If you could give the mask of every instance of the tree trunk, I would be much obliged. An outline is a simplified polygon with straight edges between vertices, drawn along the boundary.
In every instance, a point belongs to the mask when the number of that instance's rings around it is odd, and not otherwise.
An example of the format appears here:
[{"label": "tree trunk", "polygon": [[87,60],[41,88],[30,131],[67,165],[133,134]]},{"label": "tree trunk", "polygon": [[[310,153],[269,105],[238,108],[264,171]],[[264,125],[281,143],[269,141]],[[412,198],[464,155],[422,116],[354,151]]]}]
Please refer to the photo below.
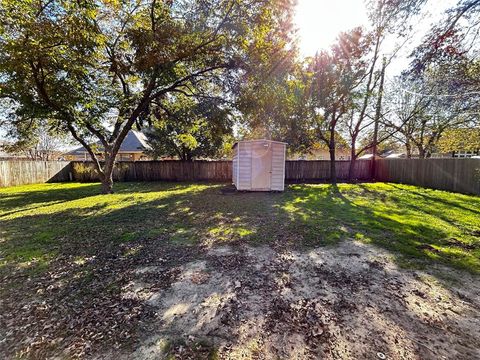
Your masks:
[{"label": "tree trunk", "polygon": [[351,148],[351,154],[350,158],[349,169],[348,178],[350,182],[352,182],[354,178],[355,173],[356,153],[356,149],[355,145],[356,141],[356,137],[352,139]]},{"label": "tree trunk", "polygon": [[333,126],[330,131],[329,147],[330,159],[330,173],[331,183],[335,185],[336,185],[337,181],[336,170],[335,147],[335,131]]},{"label": "tree trunk", "polygon": [[349,166],[349,181],[352,182],[356,181],[355,174],[356,159],[356,155],[352,155],[351,158]]},{"label": "tree trunk", "polygon": [[424,148],[421,146],[417,146],[419,153],[419,158],[423,158],[422,159],[426,157],[426,153]]},{"label": "tree trunk", "polygon": [[105,175],[102,179],[101,184],[101,188],[102,194],[109,194],[113,193],[113,171],[110,171],[110,174],[105,174]]},{"label": "tree trunk", "polygon": [[378,131],[381,114],[383,95],[384,84],[385,72],[387,64],[385,56],[382,61],[382,68],[381,72],[380,77],[379,91],[378,91],[374,123],[373,146],[372,152],[373,154],[371,166],[371,176],[372,180],[375,180],[376,166],[377,151],[378,141]]},{"label": "tree trunk", "polygon": [[116,154],[109,154],[108,151],[112,152],[114,150],[110,149],[106,150],[104,154],[105,158],[105,162],[103,170],[103,176],[101,179],[102,187],[101,185],[102,193],[103,194],[109,194],[113,193],[113,172],[115,161]]},{"label": "tree trunk", "polygon": [[408,140],[405,144],[406,150],[406,154],[408,159],[410,159],[412,156],[412,152],[411,145],[409,141]]}]

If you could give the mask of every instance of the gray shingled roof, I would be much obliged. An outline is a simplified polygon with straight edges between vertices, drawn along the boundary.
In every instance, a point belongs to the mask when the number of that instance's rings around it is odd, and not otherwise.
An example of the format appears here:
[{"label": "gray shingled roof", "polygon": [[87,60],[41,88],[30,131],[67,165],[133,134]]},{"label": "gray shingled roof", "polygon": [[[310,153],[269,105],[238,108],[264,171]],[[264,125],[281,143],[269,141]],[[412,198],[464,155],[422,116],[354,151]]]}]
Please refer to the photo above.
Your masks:
[{"label": "gray shingled roof", "polygon": [[[122,144],[118,152],[141,152],[147,150],[151,148],[147,141],[146,137],[143,133],[134,130],[130,130],[127,135]],[[82,146],[67,153],[67,155],[82,155],[88,151]],[[103,147],[102,147],[100,142],[96,142],[99,146],[99,151],[103,151]]]}]

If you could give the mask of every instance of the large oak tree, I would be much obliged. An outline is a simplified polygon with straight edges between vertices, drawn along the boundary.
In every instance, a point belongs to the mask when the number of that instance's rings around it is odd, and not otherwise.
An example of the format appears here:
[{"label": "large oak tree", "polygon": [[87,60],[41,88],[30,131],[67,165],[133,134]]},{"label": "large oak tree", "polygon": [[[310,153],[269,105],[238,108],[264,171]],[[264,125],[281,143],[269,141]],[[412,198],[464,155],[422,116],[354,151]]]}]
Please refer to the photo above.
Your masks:
[{"label": "large oak tree", "polygon": [[[230,97],[237,81],[248,71],[252,51],[261,54],[268,51],[268,38],[278,30],[292,6],[291,1],[273,0],[120,0],[100,1],[40,0],[36,1],[18,0],[4,0],[1,7],[0,42],[0,97],[9,100],[12,112],[17,121],[32,123],[41,119],[49,119],[49,126],[56,131],[68,132],[87,149],[100,176],[103,193],[111,193],[113,184],[112,174],[116,155],[128,131],[134,126],[139,127],[152,117],[151,107],[154,102],[160,103],[172,94],[197,95],[206,89],[215,88],[215,92]],[[102,144],[103,153],[100,157],[90,145],[98,141]]]}]

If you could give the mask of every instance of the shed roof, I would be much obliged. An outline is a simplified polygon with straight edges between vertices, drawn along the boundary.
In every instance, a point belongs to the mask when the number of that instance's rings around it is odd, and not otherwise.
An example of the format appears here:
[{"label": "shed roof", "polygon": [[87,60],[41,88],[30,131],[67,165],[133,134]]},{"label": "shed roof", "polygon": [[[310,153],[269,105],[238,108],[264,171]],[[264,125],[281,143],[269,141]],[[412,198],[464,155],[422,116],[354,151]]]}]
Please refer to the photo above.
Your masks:
[{"label": "shed roof", "polygon": [[277,141],[265,139],[256,139],[252,140],[244,140],[235,142],[232,147],[233,148],[239,143],[246,143],[263,142],[277,143],[287,145],[289,145],[285,142]]},{"label": "shed roof", "polygon": [[[120,147],[119,152],[129,153],[140,152],[151,149],[150,145],[147,142],[146,136],[142,133],[134,130],[130,130],[124,140]],[[84,155],[87,151],[83,146],[66,153],[68,155]],[[99,151],[103,151],[103,147],[100,142],[96,142],[99,147]]]}]

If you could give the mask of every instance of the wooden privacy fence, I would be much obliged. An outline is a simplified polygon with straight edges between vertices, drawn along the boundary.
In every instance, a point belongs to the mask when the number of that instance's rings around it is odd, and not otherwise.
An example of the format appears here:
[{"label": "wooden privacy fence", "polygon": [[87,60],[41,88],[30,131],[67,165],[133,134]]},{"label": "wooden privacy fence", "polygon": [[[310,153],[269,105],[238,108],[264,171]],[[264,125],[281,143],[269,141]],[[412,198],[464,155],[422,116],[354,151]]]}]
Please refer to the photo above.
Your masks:
[{"label": "wooden privacy fence", "polygon": [[[480,159],[449,159],[382,159],[376,160],[375,173],[375,180],[379,181],[409,184],[463,193],[480,195]],[[201,181],[232,182],[232,161],[196,161],[192,162],[174,161],[140,161],[138,162],[118,162],[114,172],[114,181]],[[22,161],[11,160],[0,161],[0,187],[47,182],[60,182],[72,180],[86,182],[99,180],[91,162]],[[325,160],[315,161],[286,161],[285,168],[285,177],[287,182],[302,183],[329,181],[330,176],[330,162]],[[371,161],[367,160],[356,161],[355,178],[359,180],[371,180]],[[339,181],[348,180],[349,161],[336,161],[337,177]]]},{"label": "wooden privacy fence", "polygon": [[[114,172],[114,180],[119,181],[209,181],[228,182],[232,181],[232,161],[196,161],[190,162],[170,161],[155,161],[121,162],[116,165]],[[318,161],[286,161],[285,168],[285,177],[287,182],[318,182],[327,181],[330,177],[330,162],[323,160]],[[78,181],[98,181],[98,177],[91,162],[72,162],[73,178]],[[371,161],[356,161],[356,178],[362,180],[370,179]],[[337,179],[342,180],[348,180],[349,161],[336,161],[336,167]]]},{"label": "wooden privacy fence", "polygon": [[14,186],[28,184],[51,182],[62,182],[71,180],[70,175],[70,162],[64,161],[39,161],[17,160],[0,160],[0,187]]},{"label": "wooden privacy fence", "polygon": [[376,160],[375,173],[375,181],[391,182],[415,185],[419,186],[468,194],[475,194],[480,195],[480,159],[443,158],[441,159],[382,159]]},{"label": "wooden privacy fence", "polygon": [[[226,182],[232,180],[232,161],[195,161],[191,162],[170,160],[164,161],[154,161],[120,162],[115,166],[113,176],[115,181],[207,181]],[[99,179],[92,162],[72,162],[73,179],[77,181],[89,182],[90,181],[98,181]]]},{"label": "wooden privacy fence", "polygon": [[[330,178],[330,161],[326,160],[294,160],[292,161],[286,161],[285,168],[285,180],[288,182],[296,182],[300,183],[305,182],[319,182],[328,181]],[[354,178],[360,180],[367,180],[371,179],[371,161],[360,160],[355,162],[355,174]],[[348,180],[350,161],[346,161],[336,160],[336,175],[338,180]]]}]

